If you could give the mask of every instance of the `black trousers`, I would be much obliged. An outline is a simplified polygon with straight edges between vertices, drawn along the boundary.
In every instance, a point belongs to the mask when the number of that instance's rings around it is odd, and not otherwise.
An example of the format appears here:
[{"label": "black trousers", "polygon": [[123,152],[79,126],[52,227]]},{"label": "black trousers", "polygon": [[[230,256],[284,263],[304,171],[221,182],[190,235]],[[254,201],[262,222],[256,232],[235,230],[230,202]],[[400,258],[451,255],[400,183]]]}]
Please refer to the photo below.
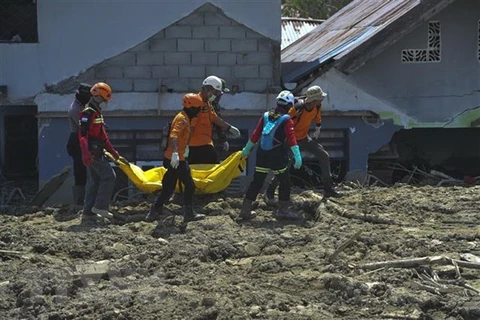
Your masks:
[{"label": "black trousers", "polygon": [[162,190],[159,197],[157,199],[155,205],[158,206],[164,205],[169,200],[173,193],[175,189],[177,182],[180,181],[184,186],[184,206],[192,205],[193,201],[193,196],[195,188],[194,182],[192,178],[190,168],[187,161],[180,161],[179,166],[175,169],[171,167],[169,159],[165,159],[163,163],[164,166],[167,170],[162,180]]},{"label": "black trousers", "polygon": [[87,178],[87,170],[83,163],[82,158],[82,154],[78,139],[77,133],[71,133],[68,140],[67,145],[67,153],[72,157],[73,161],[73,168],[75,183],[76,186],[85,186]]},{"label": "black trousers", "polygon": [[218,155],[213,145],[205,145],[203,146],[189,146],[189,150],[188,163],[191,164],[218,164],[219,160]]},{"label": "black trousers", "polygon": [[270,170],[274,173],[279,182],[279,201],[289,201],[291,190],[289,171],[289,162],[288,151],[285,146],[281,145],[271,150],[267,151],[258,148],[256,156],[257,156],[255,171],[252,182],[250,184],[246,194],[246,198],[252,201],[255,201],[258,194],[262,188],[265,180]]}]

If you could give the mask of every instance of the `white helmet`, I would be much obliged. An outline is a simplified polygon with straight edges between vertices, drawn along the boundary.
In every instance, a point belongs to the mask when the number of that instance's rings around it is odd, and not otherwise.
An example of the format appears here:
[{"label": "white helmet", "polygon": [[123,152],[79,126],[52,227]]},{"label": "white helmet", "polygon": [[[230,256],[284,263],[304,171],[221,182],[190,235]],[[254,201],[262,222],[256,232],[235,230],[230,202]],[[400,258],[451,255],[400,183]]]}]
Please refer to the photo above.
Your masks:
[{"label": "white helmet", "polygon": [[285,105],[294,104],[294,95],[289,91],[287,90],[283,90],[285,91],[280,92],[277,97],[276,100],[277,100],[277,104],[281,105]]},{"label": "white helmet", "polygon": [[209,77],[205,78],[202,84],[204,86],[208,86],[206,85],[212,86],[215,90],[222,91],[223,87],[223,85],[221,80],[219,77],[215,76],[211,75],[213,76],[207,76]]}]

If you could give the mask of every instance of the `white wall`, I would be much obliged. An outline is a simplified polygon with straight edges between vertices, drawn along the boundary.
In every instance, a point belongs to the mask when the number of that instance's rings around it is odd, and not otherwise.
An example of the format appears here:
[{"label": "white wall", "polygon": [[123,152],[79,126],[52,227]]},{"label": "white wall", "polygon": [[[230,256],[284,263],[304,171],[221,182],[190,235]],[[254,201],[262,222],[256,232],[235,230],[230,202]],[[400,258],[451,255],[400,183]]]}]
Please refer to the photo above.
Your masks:
[{"label": "white wall", "polygon": [[0,44],[0,84],[8,85],[9,99],[13,101],[36,95],[42,90],[45,83],[51,84],[76,74],[95,64],[124,51],[147,39],[154,34],[189,14],[203,4],[209,2],[223,9],[226,15],[254,30],[276,41],[281,41],[281,17],[280,0],[212,0],[208,1],[202,0],[100,0],[37,0],[39,44]]},{"label": "white wall", "polygon": [[388,102],[377,98],[362,90],[348,77],[334,68],[331,69],[308,86],[319,85],[328,95],[322,104],[323,110],[342,111],[354,111],[369,110],[381,114],[393,115],[398,124],[408,128],[413,119],[405,114],[400,110],[396,109]]}]

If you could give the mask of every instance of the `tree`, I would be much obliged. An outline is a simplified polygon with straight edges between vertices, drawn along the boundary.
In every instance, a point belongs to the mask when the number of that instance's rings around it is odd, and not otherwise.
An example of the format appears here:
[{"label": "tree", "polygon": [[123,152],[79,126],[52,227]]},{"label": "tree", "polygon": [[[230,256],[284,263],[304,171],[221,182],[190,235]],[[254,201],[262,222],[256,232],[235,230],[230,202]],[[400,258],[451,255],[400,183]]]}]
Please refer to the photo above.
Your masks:
[{"label": "tree", "polygon": [[287,17],[311,18],[316,19],[327,19],[339,10],[352,1],[353,0],[282,0],[282,16]]}]

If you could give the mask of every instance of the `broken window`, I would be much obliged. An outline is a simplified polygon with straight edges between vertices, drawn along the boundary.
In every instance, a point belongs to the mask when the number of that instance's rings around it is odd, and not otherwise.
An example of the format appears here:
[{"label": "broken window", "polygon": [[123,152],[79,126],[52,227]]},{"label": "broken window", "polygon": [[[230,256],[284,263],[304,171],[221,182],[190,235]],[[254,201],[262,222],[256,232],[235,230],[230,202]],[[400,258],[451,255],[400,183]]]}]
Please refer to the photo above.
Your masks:
[{"label": "broken window", "polygon": [[38,42],[37,15],[37,0],[0,0],[0,42],[23,43],[34,43]]},{"label": "broken window", "polygon": [[401,59],[402,63],[418,63],[441,62],[441,26],[439,21],[430,21],[428,24],[428,35],[427,48],[423,49],[406,49],[402,50]]}]

